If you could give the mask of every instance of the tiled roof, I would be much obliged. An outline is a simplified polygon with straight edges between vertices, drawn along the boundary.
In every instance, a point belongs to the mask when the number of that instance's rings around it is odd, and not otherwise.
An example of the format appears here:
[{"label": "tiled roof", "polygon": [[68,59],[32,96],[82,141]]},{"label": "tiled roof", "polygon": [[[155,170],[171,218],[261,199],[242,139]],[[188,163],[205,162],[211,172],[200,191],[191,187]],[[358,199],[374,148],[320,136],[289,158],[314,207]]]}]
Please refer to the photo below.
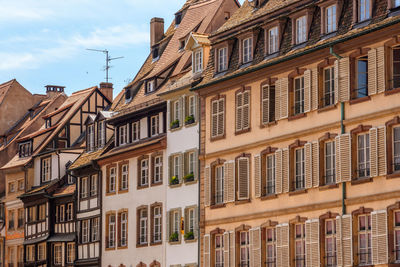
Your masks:
[{"label": "tiled roof", "polygon": [[45,193],[47,189],[48,189],[52,186],[60,181],[61,180],[53,180],[48,183],[47,184],[36,187],[34,187],[28,191],[23,194],[19,196],[19,198],[23,198],[29,196]]},{"label": "tiled roof", "polygon": [[18,154],[17,153],[14,157],[3,166],[0,169],[1,170],[9,169],[12,168],[20,166],[23,166],[31,160],[31,157],[20,158]]},{"label": "tiled roof", "polygon": [[85,152],[80,155],[73,163],[68,169],[71,170],[77,169],[81,167],[83,167],[89,165],[92,161],[93,160],[97,159],[104,151],[106,147],[106,145],[104,148],[91,152]]},{"label": "tiled roof", "polygon": [[57,189],[53,194],[54,197],[59,197],[73,194],[74,193],[76,189],[76,185],[74,184],[70,185],[66,185]]},{"label": "tiled roof", "polygon": [[12,80],[11,80],[2,84],[0,84],[0,105],[3,101],[5,96],[8,92],[11,87],[16,80],[14,79]]},{"label": "tiled roof", "polygon": [[42,128],[37,131],[34,132],[28,135],[22,137],[16,140],[17,142],[21,142],[27,140],[41,135],[45,133],[54,130],[57,126],[58,128],[59,124],[57,124],[53,126],[48,128]]}]

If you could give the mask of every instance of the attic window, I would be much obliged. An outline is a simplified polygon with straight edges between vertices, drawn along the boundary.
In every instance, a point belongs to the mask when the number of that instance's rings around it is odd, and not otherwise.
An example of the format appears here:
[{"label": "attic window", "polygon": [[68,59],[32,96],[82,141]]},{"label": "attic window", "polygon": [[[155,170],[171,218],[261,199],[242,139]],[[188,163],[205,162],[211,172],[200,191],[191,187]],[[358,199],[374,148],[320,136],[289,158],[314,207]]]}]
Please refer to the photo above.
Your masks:
[{"label": "attic window", "polygon": [[156,47],[154,47],[152,53],[153,60],[155,60],[159,58],[159,50],[158,46]]},{"label": "attic window", "polygon": [[185,40],[181,40],[180,43],[179,50],[183,50],[184,48],[186,43]]},{"label": "attic window", "polygon": [[127,100],[131,99],[131,91],[128,87],[125,91],[125,100]]},{"label": "attic window", "polygon": [[146,88],[146,92],[149,93],[153,92],[155,89],[154,82],[153,80],[151,81],[147,81]]},{"label": "attic window", "polygon": [[20,158],[25,157],[27,157],[31,155],[32,151],[32,142],[30,141],[22,143],[19,144],[19,156]]},{"label": "attic window", "polygon": [[45,124],[45,128],[50,128],[51,126],[51,118],[47,118],[49,119],[46,119]]},{"label": "attic window", "polygon": [[181,22],[182,18],[182,13],[178,13],[176,14],[175,15],[175,24],[176,28]]}]

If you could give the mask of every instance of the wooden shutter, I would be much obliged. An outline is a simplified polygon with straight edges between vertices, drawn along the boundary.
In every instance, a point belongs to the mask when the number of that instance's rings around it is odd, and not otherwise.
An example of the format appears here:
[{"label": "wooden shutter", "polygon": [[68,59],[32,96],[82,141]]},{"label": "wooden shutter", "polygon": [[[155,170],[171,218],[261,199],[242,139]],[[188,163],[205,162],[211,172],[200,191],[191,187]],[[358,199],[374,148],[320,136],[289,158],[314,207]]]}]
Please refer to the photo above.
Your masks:
[{"label": "wooden shutter", "polygon": [[[178,208],[178,217],[180,221],[179,220],[179,225],[178,238],[179,242],[181,242],[182,236],[181,232],[182,228],[181,220],[182,218],[182,208]],[[184,228],[184,225],[183,226]]]},{"label": "wooden shutter", "polygon": [[376,49],[372,49],[368,51],[368,95],[372,95],[377,93],[377,53]]},{"label": "wooden shutter", "polygon": [[282,188],[283,184],[282,177],[282,151],[283,150],[279,149],[275,152],[275,190],[277,194],[283,193],[282,192]]},{"label": "wooden shutter", "polygon": [[320,244],[319,237],[319,221],[318,219],[314,219],[312,220],[307,220],[306,223],[306,266],[311,267],[319,267],[320,265],[320,253],[319,242]]},{"label": "wooden shutter", "polygon": [[171,211],[167,211],[166,218],[166,242],[169,242],[169,239],[171,235]]},{"label": "wooden shutter", "polygon": [[184,176],[188,174],[189,174],[189,152],[185,152],[184,154],[183,152],[183,174]]},{"label": "wooden shutter", "polygon": [[229,243],[229,257],[230,267],[236,267],[235,264],[236,258],[235,247],[236,243],[235,238],[235,233],[234,231],[230,231],[229,234],[230,238]]},{"label": "wooden shutter", "polygon": [[280,113],[281,119],[289,117],[288,116],[289,100],[288,101],[289,96],[288,89],[289,85],[288,82],[288,78],[283,78],[281,79],[280,94]]},{"label": "wooden shutter", "polygon": [[343,267],[343,256],[342,239],[342,229],[341,225],[342,221],[341,216],[337,216],[336,219],[336,254],[337,266],[339,267]]},{"label": "wooden shutter", "polygon": [[255,267],[260,267],[262,266],[261,259],[261,231],[260,227],[258,227],[250,229],[250,235],[251,241],[250,246],[251,244],[250,251],[250,266]]},{"label": "wooden shutter", "polygon": [[312,176],[313,172],[312,167],[312,145],[311,143],[307,143],[304,145],[305,153],[305,187],[307,188],[311,188],[313,183],[312,182]]},{"label": "wooden shutter", "polygon": [[179,116],[179,122],[180,120],[179,125],[180,127],[184,125],[185,115],[185,96],[182,96],[179,100],[179,109],[180,107]]},{"label": "wooden shutter", "polygon": [[237,195],[238,200],[248,199],[249,197],[249,159],[246,157],[242,157],[238,159],[238,197]]},{"label": "wooden shutter", "polygon": [[311,82],[312,84],[311,77],[311,70],[307,69],[304,73],[304,112],[309,112],[311,109]]},{"label": "wooden shutter", "polygon": [[281,81],[279,78],[275,83],[275,120],[279,120],[281,117],[280,110],[281,112],[281,99],[280,101],[281,95]]},{"label": "wooden shutter", "polygon": [[213,100],[211,104],[211,121],[212,119],[211,125],[211,129],[212,137],[214,137],[218,136],[218,113],[219,101],[217,100]]},{"label": "wooden shutter", "polygon": [[313,70],[312,68],[312,73],[311,92],[311,110],[315,110],[318,109],[319,99],[318,100],[319,90],[319,83],[318,79],[319,77],[318,68],[314,68]]},{"label": "wooden shutter", "polygon": [[[167,128],[170,129],[170,123],[172,122],[172,118],[171,118],[173,113],[172,102],[171,100],[168,100],[167,105]],[[140,131],[140,125],[139,127],[139,133]]]},{"label": "wooden shutter", "polygon": [[204,205],[206,206],[210,206],[211,200],[211,184],[210,167],[208,166],[206,166],[204,170]]},{"label": "wooden shutter", "polygon": [[283,193],[285,193],[289,192],[290,185],[289,176],[289,167],[290,169],[289,160],[289,149],[286,148],[282,150],[282,189]]},{"label": "wooden shutter", "polygon": [[184,232],[186,235],[188,228],[189,230],[189,210],[188,208],[184,208]]},{"label": "wooden shutter", "polygon": [[312,141],[312,186],[314,187],[318,187],[319,185],[320,178],[319,167],[319,145],[318,141],[314,141],[313,143]]},{"label": "wooden shutter", "polygon": [[184,182],[183,181],[184,173],[184,162],[183,155],[181,152],[179,155],[179,176],[178,178],[180,183]]},{"label": "wooden shutter", "polygon": [[224,134],[224,130],[225,116],[225,103],[224,98],[220,98],[222,99],[218,100],[218,126],[217,135],[220,136]]},{"label": "wooden shutter", "polygon": [[286,223],[281,224],[277,225],[276,230],[276,249],[277,253],[276,258],[276,266],[279,267],[286,267],[291,266],[289,256],[290,258],[289,243],[289,225]]},{"label": "wooden shutter", "polygon": [[243,110],[243,93],[237,93],[236,96],[236,131],[240,131],[242,129],[243,125],[242,126]]},{"label": "wooden shutter", "polygon": [[194,115],[196,123],[199,119],[198,116],[199,118],[199,113],[198,109],[199,105],[199,99],[196,93],[194,96]]},{"label": "wooden shutter", "polygon": [[377,48],[377,93],[381,93],[385,91],[386,89],[386,80],[385,61],[385,47],[383,46]]},{"label": "wooden shutter", "polygon": [[196,180],[199,179],[199,163],[198,150],[197,148],[194,152],[194,175]]},{"label": "wooden shutter", "polygon": [[199,230],[198,232],[199,226],[199,216],[198,211],[199,213],[198,207],[195,207],[194,210],[194,229],[193,231],[195,239],[196,238],[198,238],[199,234]]},{"label": "wooden shutter", "polygon": [[388,242],[387,235],[388,237],[387,230],[387,214],[386,210],[379,210],[371,212],[371,220],[372,236],[371,234],[372,242],[372,263],[376,265],[379,264],[388,264]]},{"label": "wooden shutter", "polygon": [[337,222],[336,226],[337,234],[336,232],[337,254],[337,266],[345,267],[353,265],[353,259],[352,236],[352,219],[351,215],[345,215],[336,217]]},{"label": "wooden shutter", "polygon": [[261,95],[262,99],[261,101],[262,119],[262,124],[268,124],[269,122],[269,100],[270,96],[269,94],[270,90],[270,86],[268,85],[264,85],[261,89]]},{"label": "wooden shutter", "polygon": [[211,235],[207,234],[205,235],[204,236],[204,265],[205,267],[209,267],[211,266],[210,261],[211,260],[210,255],[210,236]]},{"label": "wooden shutter", "polygon": [[224,232],[223,237],[223,243],[224,245],[223,249],[224,257],[224,266],[222,267],[227,267],[231,266],[229,264],[229,232]]},{"label": "wooden shutter", "polygon": [[226,203],[235,201],[235,163],[234,161],[224,162],[224,202]]},{"label": "wooden shutter", "polygon": [[255,155],[254,160],[254,187],[255,197],[261,197],[262,186],[261,177],[261,156],[259,155]]},{"label": "wooden shutter", "polygon": [[243,116],[242,125],[242,129],[246,129],[250,128],[250,96],[251,98],[250,92],[251,91],[247,90],[243,93]]},{"label": "wooden shutter", "polygon": [[352,181],[351,180],[351,137],[349,133],[347,133],[336,137],[336,142],[338,142],[339,148],[339,155],[337,155],[337,159],[339,162],[339,168],[340,166],[339,174],[340,178],[338,179],[342,182]]},{"label": "wooden shutter", "polygon": [[339,60],[335,60],[334,65],[334,92],[335,104],[339,102]]},{"label": "wooden shutter", "polygon": [[370,151],[369,149],[370,155],[370,169],[371,177],[374,177],[378,175],[378,151],[377,147],[378,139],[377,128],[374,127],[369,130],[370,144]]},{"label": "wooden shutter", "polygon": [[349,101],[350,97],[350,61],[348,57],[346,57],[339,60],[339,102],[344,102]]},{"label": "wooden shutter", "polygon": [[341,178],[340,169],[341,168],[340,161],[340,146],[339,137],[338,135],[335,139],[335,173],[336,183],[340,183],[342,182]]},{"label": "wooden shutter", "polygon": [[382,176],[387,174],[387,161],[386,157],[387,153],[386,148],[386,128],[385,126],[381,126],[377,128],[377,158],[378,176]]}]

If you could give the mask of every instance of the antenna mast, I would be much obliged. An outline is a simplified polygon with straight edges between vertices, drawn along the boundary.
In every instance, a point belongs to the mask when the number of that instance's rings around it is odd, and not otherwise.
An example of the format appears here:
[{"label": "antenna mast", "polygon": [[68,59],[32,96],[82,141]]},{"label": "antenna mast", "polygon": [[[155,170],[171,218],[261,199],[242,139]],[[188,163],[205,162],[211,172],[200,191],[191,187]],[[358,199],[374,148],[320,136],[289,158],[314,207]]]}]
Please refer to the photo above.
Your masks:
[{"label": "antenna mast", "polygon": [[119,57],[117,57],[113,58],[109,57],[109,51],[106,49],[102,50],[94,49],[85,49],[91,51],[100,52],[104,53],[106,56],[106,63],[105,67],[106,77],[105,77],[107,84],[111,78],[109,78],[108,71],[108,70],[112,67],[108,64],[113,60],[124,58],[123,56]]}]

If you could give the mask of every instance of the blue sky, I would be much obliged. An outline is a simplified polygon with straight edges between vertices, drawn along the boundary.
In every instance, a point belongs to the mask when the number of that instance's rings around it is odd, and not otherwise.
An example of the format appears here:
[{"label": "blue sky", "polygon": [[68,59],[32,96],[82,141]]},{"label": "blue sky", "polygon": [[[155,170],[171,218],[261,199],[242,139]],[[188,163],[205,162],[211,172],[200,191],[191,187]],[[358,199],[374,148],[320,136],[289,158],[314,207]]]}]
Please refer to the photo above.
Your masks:
[{"label": "blue sky", "polygon": [[149,52],[149,22],[152,17],[162,17],[165,21],[165,29],[171,23],[174,13],[184,4],[185,0],[113,0],[0,0],[0,83],[16,78],[23,86],[33,93],[44,93],[44,86],[48,84],[66,86],[66,92],[69,96],[74,91],[97,85],[104,80],[105,54],[89,51],[85,48],[102,49],[109,49],[111,57],[125,56],[123,59],[116,60],[111,63],[112,67],[109,74],[114,85],[114,96],[118,93],[136,74]]}]

